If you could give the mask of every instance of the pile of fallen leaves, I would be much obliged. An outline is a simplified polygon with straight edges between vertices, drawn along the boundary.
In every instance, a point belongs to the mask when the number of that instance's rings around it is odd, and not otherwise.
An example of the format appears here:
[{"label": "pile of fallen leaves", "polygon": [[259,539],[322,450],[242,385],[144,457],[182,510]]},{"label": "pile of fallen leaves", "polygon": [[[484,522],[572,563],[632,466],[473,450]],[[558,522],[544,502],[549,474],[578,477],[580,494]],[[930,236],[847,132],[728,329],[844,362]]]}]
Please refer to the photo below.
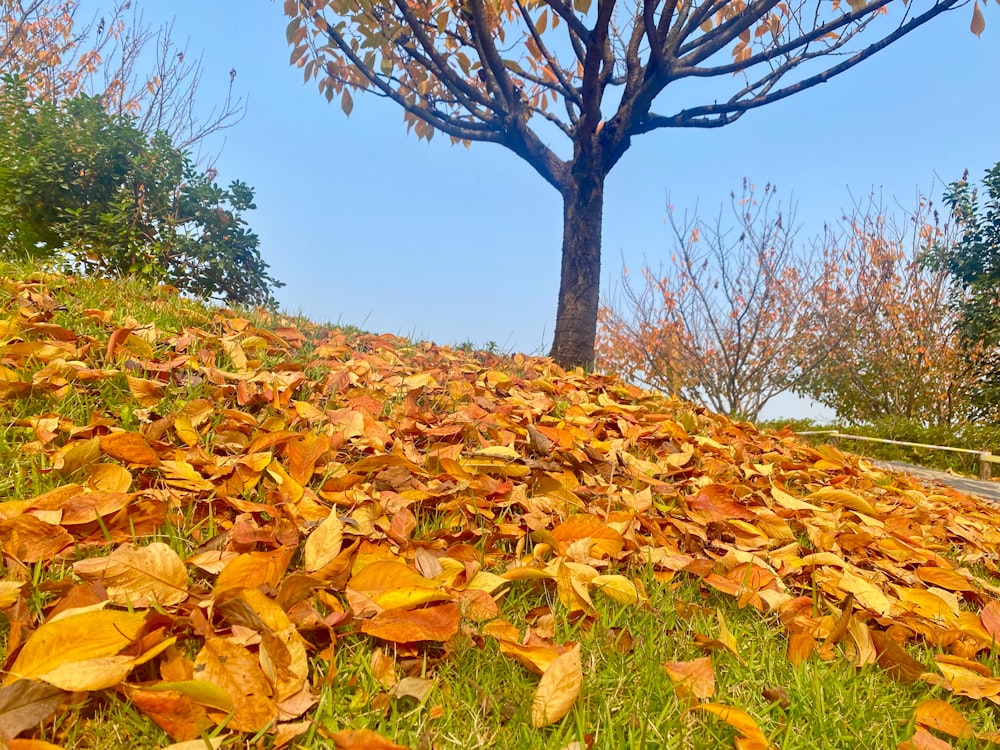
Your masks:
[{"label": "pile of fallen leaves", "polygon": [[[73,300],[71,279],[40,275],[2,282],[0,333],[0,408],[18,409],[19,452],[48,484],[0,503],[0,608],[9,621],[0,721],[6,740],[25,734],[82,694],[123,695],[179,742],[194,738],[222,722],[234,732],[270,732],[279,748],[304,730],[319,685],[309,660],[329,658],[346,632],[393,645],[398,657],[439,652],[458,633],[497,642],[501,651],[540,675],[531,717],[539,727],[568,713],[583,680],[579,648],[498,617],[500,599],[514,587],[543,583],[572,617],[594,618],[597,596],[642,608],[647,596],[635,572],[651,567],[661,583],[685,576],[773,618],[783,629],[792,662],[842,655],[858,666],[876,663],[899,679],[924,680],[968,697],[1000,703],[1000,682],[979,659],[1000,635],[1000,589],[985,576],[997,573],[1000,511],[947,490],[936,493],[827,446],[818,448],[631,387],[611,377],[564,372],[549,360],[519,356],[499,358],[404,341],[215,313],[196,324],[169,331],[101,309],[76,310],[85,334],[51,321]],[[734,724],[743,747],[766,747],[766,741],[742,712],[709,702],[701,706]],[[100,393],[114,383],[129,392],[127,414],[102,408]],[[698,694],[698,663],[668,664],[671,676]],[[932,645],[938,652],[932,673],[904,648],[913,643]],[[82,398],[91,404],[86,419],[70,420],[59,405]],[[928,701],[928,726],[961,719]],[[419,695],[423,680],[410,676],[398,688]],[[182,529],[188,544],[172,544],[166,529]],[[38,569],[63,572],[39,585]]]}]

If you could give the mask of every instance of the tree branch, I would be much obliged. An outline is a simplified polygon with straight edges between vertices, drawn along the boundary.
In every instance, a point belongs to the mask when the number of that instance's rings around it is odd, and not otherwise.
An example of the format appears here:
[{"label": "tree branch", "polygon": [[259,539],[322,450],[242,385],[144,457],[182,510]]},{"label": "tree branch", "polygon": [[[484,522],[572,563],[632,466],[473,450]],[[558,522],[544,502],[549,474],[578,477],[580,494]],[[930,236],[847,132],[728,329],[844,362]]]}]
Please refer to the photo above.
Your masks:
[{"label": "tree branch", "polygon": [[[651,115],[635,125],[633,133],[638,134],[665,127],[686,127],[715,128],[731,123],[748,111],[783,99],[824,82],[852,68],[920,26],[965,0],[942,0],[923,14],[913,18],[877,42],[856,53],[842,62],[826,70],[771,93],[742,100],[731,99],[726,103],[707,105],[686,109],[672,116]],[[796,66],[790,65],[785,68],[785,72]],[[773,73],[767,77],[775,80]]]}]

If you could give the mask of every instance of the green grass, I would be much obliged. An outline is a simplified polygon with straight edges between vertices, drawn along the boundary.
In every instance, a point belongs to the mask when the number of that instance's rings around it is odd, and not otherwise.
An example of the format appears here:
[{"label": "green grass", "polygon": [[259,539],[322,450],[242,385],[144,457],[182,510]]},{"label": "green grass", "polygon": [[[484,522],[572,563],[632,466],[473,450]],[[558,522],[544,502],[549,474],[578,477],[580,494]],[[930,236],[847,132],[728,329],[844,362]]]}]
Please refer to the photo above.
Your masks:
[{"label": "green grass", "polygon": [[[747,710],[772,742],[785,750],[893,748],[913,734],[913,707],[927,698],[950,699],[980,732],[997,730],[997,709],[956,698],[922,685],[896,683],[875,665],[856,669],[841,657],[825,663],[814,656],[798,667],[789,662],[776,626],[751,609],[739,610],[730,598],[703,594],[694,583],[664,586],[647,577],[650,605],[638,610],[605,602],[597,622],[585,627],[554,614],[557,638],[580,642],[583,650],[584,688],[570,715],[556,725],[539,730],[530,727],[530,705],[537,678],[501,654],[491,638],[479,645],[475,636],[458,637],[447,649],[412,661],[413,676],[433,675],[435,687],[421,704],[409,697],[397,699],[373,677],[370,666],[374,650],[366,640],[349,637],[338,641],[335,660],[325,669],[336,676],[326,688],[304,745],[345,728],[370,728],[411,747],[466,748],[565,748],[574,742],[598,748],[687,748],[707,750],[732,746],[736,733],[728,724],[690,710],[690,703],[678,695],[664,668],[665,662],[689,660],[711,653],[717,683],[715,701]],[[718,636],[715,608],[720,609],[737,641],[739,658],[723,650],[706,652],[693,643],[695,634]],[[519,590],[516,585],[505,601],[502,615],[517,623],[527,611],[553,598],[540,591]],[[686,602],[711,611],[685,619],[677,614],[677,602]],[[779,687],[788,694],[787,708],[765,697],[764,692]],[[980,747],[974,739],[955,743],[960,748]]]}]

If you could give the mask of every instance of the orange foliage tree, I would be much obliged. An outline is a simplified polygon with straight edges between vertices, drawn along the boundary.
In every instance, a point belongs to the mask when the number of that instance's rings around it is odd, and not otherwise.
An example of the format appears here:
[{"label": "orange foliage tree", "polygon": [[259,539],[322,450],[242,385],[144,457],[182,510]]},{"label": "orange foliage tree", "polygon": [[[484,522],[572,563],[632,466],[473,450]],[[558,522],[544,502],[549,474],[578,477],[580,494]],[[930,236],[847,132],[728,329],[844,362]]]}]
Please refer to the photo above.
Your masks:
[{"label": "orange foliage tree", "polygon": [[695,218],[679,220],[669,205],[667,217],[674,243],[672,262],[656,272],[647,264],[641,269],[642,283],[635,286],[624,269],[619,296],[601,307],[598,350],[600,366],[663,391],[710,405],[715,411],[753,420],[772,397],[794,388],[829,359],[839,343],[878,302],[889,275],[885,257],[852,230],[836,234],[829,227],[822,238],[806,246],[796,242],[794,210],[776,205],[776,188],[767,184],[761,193],[745,180],[740,195],[731,194],[733,223],[725,222],[721,214],[712,224]]},{"label": "orange foliage tree", "polygon": [[804,248],[794,245],[793,217],[770,210],[775,191],[768,185],[759,204],[745,184],[743,196],[734,200],[735,227],[669,218],[676,248],[672,263],[655,273],[647,264],[642,269],[642,285],[633,285],[625,271],[619,297],[601,307],[598,347],[600,365],[628,378],[692,400],[705,401],[719,412],[754,419],[769,400],[783,391],[795,391],[833,409],[841,420],[861,424],[894,417],[925,426],[957,426],[970,416],[968,394],[977,374],[959,347],[956,312],[949,304],[951,285],[946,271],[928,269],[927,256],[952,243],[954,233],[923,196],[912,212],[893,215],[874,194],[842,218],[838,232],[827,227],[823,236]]},{"label": "orange foliage tree", "polygon": [[[954,427],[970,421],[974,412],[971,395],[979,375],[972,360],[962,350],[959,331],[960,313],[950,302],[954,291],[949,273],[931,260],[944,249],[953,246],[957,238],[954,226],[942,220],[930,201],[920,195],[913,211],[893,216],[880,204],[870,201],[866,211],[856,211],[851,223],[855,237],[868,246],[870,254],[879,257],[886,274],[876,290],[860,289],[863,295],[878,295],[879,305],[865,305],[865,299],[843,300],[826,314],[839,315],[844,310],[852,311],[854,325],[842,332],[834,355],[826,358],[797,384],[796,390],[833,409],[841,419],[856,423],[869,423],[893,417],[927,427]],[[809,345],[822,344],[814,339]]]},{"label": "orange foliage tree", "polygon": [[84,93],[99,96],[111,113],[135,116],[137,128],[148,134],[164,131],[177,149],[189,149],[213,133],[239,122],[245,111],[244,99],[233,96],[234,71],[229,72],[229,87],[224,99],[202,116],[196,105],[196,95],[202,71],[199,59],[189,57],[186,49],[175,45],[169,25],[157,29],[145,24],[133,0],[118,0],[90,21],[80,23],[80,0],[0,0],[0,74],[14,74],[24,82],[30,98],[56,102]]},{"label": "orange foliage tree", "polygon": [[[404,122],[418,137],[429,139],[439,130],[458,142],[484,141],[503,145],[532,166],[563,198],[562,266],[552,355],[562,366],[593,363],[598,314],[604,180],[639,135],[666,128],[727,126],[749,111],[794,95],[847,71],[935,17],[968,0],[859,0],[789,3],[782,0],[595,0],[397,0],[376,3],[359,0],[284,0],[291,59],[330,101],[337,97],[346,114],[353,108],[353,94],[362,90],[392,100],[404,110]],[[687,99],[677,107],[659,96],[675,83],[705,79],[704,102]],[[972,31],[981,34],[983,18],[976,0]],[[889,16],[890,3],[897,11],[896,21]]]}]

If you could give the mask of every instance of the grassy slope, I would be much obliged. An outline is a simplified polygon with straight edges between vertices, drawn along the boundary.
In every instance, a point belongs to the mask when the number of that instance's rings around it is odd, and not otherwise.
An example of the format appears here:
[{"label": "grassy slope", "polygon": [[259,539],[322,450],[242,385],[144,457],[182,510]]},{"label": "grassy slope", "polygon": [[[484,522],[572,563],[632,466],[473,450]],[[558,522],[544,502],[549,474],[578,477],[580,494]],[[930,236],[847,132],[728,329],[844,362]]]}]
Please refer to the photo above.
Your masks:
[{"label": "grassy slope", "polygon": [[[21,734],[69,747],[158,747],[195,736],[222,738],[224,745],[378,747],[355,730],[369,729],[406,748],[680,747],[895,748],[917,734],[912,747],[979,747],[997,727],[994,635],[1000,630],[996,562],[1000,513],[956,495],[941,496],[830,448],[816,448],[623,385],[613,378],[562,372],[546,360],[479,354],[320,327],[306,321],[220,311],[135,285],[75,280],[7,268],[0,289],[0,547],[4,554],[5,668],[39,681],[68,652],[85,661],[90,632],[74,652],[57,622],[83,606],[141,620],[141,645],[123,645],[121,654],[166,649],[101,689],[62,695]],[[579,644],[583,683],[566,717],[539,728],[532,726],[532,703],[546,663]],[[228,691],[231,716],[193,689],[191,679],[208,679]],[[116,581],[105,555],[157,550]],[[704,671],[693,696],[669,676],[694,665]],[[53,634],[44,664],[29,655],[45,634]],[[183,559],[182,581],[161,572]],[[10,675],[2,699],[25,688]],[[965,727],[936,700],[948,702],[971,726]],[[166,680],[175,691],[148,690]]]}]

